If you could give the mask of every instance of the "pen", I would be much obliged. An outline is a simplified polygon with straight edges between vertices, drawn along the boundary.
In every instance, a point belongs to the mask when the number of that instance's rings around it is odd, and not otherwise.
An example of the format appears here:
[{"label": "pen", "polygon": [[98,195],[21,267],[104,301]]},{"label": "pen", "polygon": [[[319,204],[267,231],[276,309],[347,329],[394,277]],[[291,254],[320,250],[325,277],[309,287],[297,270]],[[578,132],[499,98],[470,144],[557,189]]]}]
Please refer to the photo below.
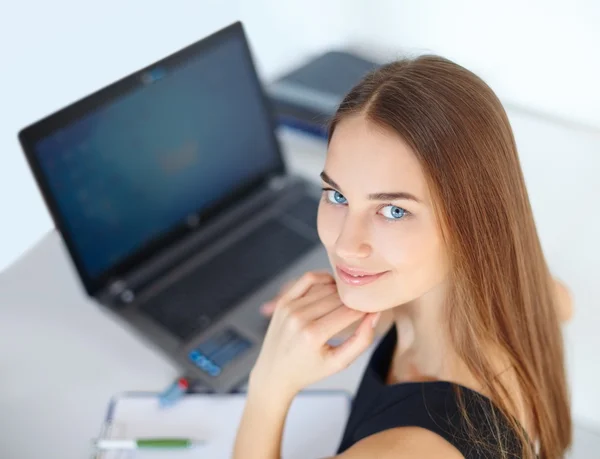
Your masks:
[{"label": "pen", "polygon": [[182,449],[189,448],[203,444],[205,442],[184,438],[146,438],[142,439],[103,439],[95,441],[95,448],[103,450],[116,450],[125,449],[129,450],[140,449]]},{"label": "pen", "polygon": [[187,378],[181,377],[173,383],[164,391],[159,395],[159,404],[164,407],[175,403],[188,391],[190,382]]}]

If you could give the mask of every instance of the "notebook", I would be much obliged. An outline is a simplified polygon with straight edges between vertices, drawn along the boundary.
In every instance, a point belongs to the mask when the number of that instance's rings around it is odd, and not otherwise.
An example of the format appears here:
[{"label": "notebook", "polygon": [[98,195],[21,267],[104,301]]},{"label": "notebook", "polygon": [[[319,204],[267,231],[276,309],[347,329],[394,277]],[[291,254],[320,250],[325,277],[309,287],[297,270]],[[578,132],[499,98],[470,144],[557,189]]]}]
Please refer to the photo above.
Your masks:
[{"label": "notebook", "polygon": [[328,135],[327,128],[329,121],[333,116],[344,97],[366,74],[379,66],[374,60],[360,56],[354,52],[342,50],[330,50],[304,63],[267,86],[267,91],[271,99],[274,110],[280,124],[326,139]]},{"label": "notebook", "polygon": [[[245,393],[223,394],[188,394],[174,406],[159,408],[157,394],[134,393],[117,396],[110,403],[100,438],[127,439],[146,437],[187,437],[205,441],[205,444],[188,450],[165,450],[105,451],[95,454],[94,459],[224,459],[231,458],[235,438],[243,411],[246,397]],[[334,455],[341,441],[346,422],[350,412],[351,398],[348,393],[341,391],[303,391],[294,399],[286,420],[282,444],[282,459],[317,459]]]}]

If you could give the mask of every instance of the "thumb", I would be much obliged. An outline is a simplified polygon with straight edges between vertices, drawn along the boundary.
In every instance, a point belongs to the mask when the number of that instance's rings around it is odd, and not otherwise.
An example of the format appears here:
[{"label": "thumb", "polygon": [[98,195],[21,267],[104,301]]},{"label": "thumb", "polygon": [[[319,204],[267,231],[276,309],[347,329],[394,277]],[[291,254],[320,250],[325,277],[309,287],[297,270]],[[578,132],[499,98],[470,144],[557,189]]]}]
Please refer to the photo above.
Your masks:
[{"label": "thumb", "polygon": [[354,334],[343,343],[338,346],[332,347],[328,350],[327,360],[335,361],[335,365],[341,368],[346,368],[368,348],[372,343],[375,336],[375,328],[380,317],[381,313],[370,313],[365,316],[355,331]]}]

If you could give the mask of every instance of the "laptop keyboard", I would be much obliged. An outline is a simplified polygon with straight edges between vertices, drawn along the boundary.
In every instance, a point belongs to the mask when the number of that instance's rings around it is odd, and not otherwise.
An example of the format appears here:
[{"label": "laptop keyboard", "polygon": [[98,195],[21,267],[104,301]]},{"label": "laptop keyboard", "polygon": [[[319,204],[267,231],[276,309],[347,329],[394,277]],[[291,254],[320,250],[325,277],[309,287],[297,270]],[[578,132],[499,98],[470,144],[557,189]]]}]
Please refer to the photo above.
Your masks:
[{"label": "laptop keyboard", "polygon": [[284,212],[285,217],[291,217],[302,222],[315,232],[316,237],[316,225],[318,209],[318,200],[309,196],[303,196],[302,198],[291,205]]},{"label": "laptop keyboard", "polygon": [[[278,274],[296,260],[306,253],[319,242],[315,232],[315,238],[305,237],[276,220],[269,220],[246,236],[230,246],[226,250],[188,274],[173,286],[164,290],[141,306],[142,311],[182,340],[186,340],[194,334],[202,331],[257,288]],[[316,221],[316,201],[311,199],[312,207],[305,201],[300,201],[296,210],[305,212],[289,212],[295,217],[314,228]]]}]

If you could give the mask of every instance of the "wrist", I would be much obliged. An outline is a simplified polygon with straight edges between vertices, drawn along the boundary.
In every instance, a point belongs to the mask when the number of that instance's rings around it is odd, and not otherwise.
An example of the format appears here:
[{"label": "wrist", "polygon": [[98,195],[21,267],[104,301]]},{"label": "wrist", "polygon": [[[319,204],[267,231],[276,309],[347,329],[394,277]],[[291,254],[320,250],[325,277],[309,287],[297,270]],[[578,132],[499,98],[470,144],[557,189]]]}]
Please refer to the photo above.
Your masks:
[{"label": "wrist", "polygon": [[248,383],[248,397],[258,401],[267,409],[291,405],[292,401],[299,391],[291,386],[278,382],[272,378],[261,378],[260,375],[253,372],[250,376]]},{"label": "wrist", "polygon": [[281,393],[270,392],[261,388],[249,388],[246,403],[246,408],[250,412],[255,413],[255,418],[260,419],[260,425],[270,429],[284,424],[293,400],[292,396]]}]

